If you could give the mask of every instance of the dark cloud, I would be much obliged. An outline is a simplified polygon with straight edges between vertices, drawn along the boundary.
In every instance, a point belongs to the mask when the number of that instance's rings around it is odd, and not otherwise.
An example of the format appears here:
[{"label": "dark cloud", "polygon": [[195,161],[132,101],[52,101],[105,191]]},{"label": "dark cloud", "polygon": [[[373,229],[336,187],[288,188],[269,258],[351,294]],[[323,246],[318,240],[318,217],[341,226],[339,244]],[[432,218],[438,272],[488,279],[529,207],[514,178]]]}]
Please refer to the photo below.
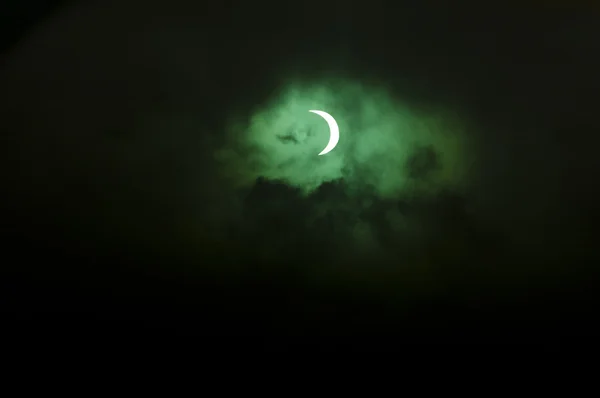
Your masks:
[{"label": "dark cloud", "polygon": [[427,179],[429,175],[434,172],[440,167],[438,156],[432,147],[422,147],[417,149],[408,159],[405,165],[409,171],[409,176],[412,178],[416,178]]}]

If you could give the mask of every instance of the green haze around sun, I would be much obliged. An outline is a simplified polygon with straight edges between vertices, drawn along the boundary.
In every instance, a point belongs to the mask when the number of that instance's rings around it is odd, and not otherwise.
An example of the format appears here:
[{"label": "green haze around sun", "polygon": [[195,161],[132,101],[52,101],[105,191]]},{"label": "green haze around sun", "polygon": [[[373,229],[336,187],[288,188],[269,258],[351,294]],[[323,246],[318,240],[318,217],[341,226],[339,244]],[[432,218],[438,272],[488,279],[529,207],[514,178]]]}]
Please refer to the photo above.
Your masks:
[{"label": "green haze around sun", "polygon": [[[238,187],[251,186],[258,177],[282,181],[309,194],[323,183],[341,179],[352,189],[361,190],[366,187],[381,198],[394,198],[411,194],[420,195],[446,190],[460,190],[464,186],[469,168],[473,160],[466,143],[463,119],[452,110],[439,108],[421,109],[395,97],[383,87],[341,79],[318,79],[311,81],[290,81],[248,117],[232,118],[226,143],[216,155],[222,170]],[[329,134],[327,123],[321,118],[309,112],[310,108],[329,112],[337,121],[340,131],[340,139],[336,148],[324,156],[317,155],[327,145]]]}]

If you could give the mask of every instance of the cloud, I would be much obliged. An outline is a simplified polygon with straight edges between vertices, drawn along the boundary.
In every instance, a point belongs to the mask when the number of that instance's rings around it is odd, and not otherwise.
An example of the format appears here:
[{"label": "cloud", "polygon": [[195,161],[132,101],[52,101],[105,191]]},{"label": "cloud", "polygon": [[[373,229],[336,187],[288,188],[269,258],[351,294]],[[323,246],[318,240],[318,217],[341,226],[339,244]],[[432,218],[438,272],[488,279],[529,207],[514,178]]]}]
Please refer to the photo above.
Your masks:
[{"label": "cloud", "polygon": [[[298,188],[305,194],[313,193],[323,183],[343,179],[351,190],[372,186],[378,196],[385,198],[395,198],[410,194],[434,193],[447,189],[459,189],[464,184],[467,171],[472,161],[472,154],[467,153],[467,144],[461,120],[450,112],[438,109],[428,110],[417,109],[395,98],[383,88],[341,79],[324,79],[320,81],[291,81],[244,122],[234,118],[231,122],[227,140],[215,155],[226,177],[237,186],[251,186],[258,177],[282,181]],[[322,109],[333,115],[340,126],[340,141],[337,147],[327,155],[316,156],[326,145],[329,137],[327,124],[319,117],[307,111],[311,109]]]}]

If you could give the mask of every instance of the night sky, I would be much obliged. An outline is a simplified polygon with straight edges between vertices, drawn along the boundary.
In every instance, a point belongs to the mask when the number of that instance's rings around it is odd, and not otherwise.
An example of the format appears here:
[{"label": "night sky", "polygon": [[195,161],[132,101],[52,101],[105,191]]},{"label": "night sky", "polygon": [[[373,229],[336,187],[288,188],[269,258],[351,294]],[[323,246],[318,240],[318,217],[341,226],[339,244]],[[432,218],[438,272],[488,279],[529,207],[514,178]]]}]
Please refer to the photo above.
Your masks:
[{"label": "night sky", "polygon": [[[521,342],[553,344],[596,335],[598,262],[595,234],[600,216],[599,200],[600,8],[576,2],[447,2],[435,1],[355,2],[335,1],[286,3],[226,1],[213,4],[183,0],[53,1],[7,2],[1,9],[0,112],[3,240],[0,307],[15,335],[53,329],[64,338],[75,325],[78,336],[101,334],[117,337],[162,334],[251,339],[253,345],[282,348],[295,343],[390,347],[405,343],[486,343]],[[333,114],[340,126],[340,143],[330,154],[317,156],[328,142],[327,124],[308,110],[321,109]]]}]

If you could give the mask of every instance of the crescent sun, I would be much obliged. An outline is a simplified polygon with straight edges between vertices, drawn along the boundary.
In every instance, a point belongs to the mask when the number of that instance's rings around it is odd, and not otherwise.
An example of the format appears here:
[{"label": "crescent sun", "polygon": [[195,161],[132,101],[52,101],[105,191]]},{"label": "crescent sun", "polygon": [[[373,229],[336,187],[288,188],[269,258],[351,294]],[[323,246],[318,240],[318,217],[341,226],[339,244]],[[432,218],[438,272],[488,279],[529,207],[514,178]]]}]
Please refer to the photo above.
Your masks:
[{"label": "crescent sun", "polygon": [[337,123],[333,117],[329,114],[323,111],[315,110],[308,111],[314,113],[322,117],[327,123],[329,127],[330,131],[330,137],[329,141],[327,145],[318,155],[324,155],[328,153],[335,148],[338,143],[339,139],[339,128]]}]

